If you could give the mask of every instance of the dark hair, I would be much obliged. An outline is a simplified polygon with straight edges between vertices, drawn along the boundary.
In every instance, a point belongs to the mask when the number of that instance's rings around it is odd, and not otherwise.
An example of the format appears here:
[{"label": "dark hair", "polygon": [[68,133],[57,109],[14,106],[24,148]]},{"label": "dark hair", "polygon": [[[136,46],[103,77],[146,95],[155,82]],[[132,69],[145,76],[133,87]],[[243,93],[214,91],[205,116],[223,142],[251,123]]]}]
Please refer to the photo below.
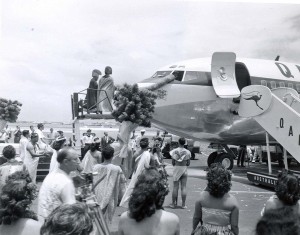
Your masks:
[{"label": "dark hair", "polygon": [[8,225],[17,220],[21,218],[29,218],[37,220],[37,216],[34,212],[30,210],[30,206],[35,198],[37,197],[37,189],[36,185],[32,182],[30,177],[28,171],[17,171],[8,177],[6,183],[2,189],[2,192],[0,198],[0,224]]},{"label": "dark hair", "polygon": [[299,217],[292,208],[293,207],[286,206],[288,207],[283,207],[276,209],[271,209],[266,211],[263,216],[258,222],[256,226],[256,235],[299,235],[300,233],[300,228],[299,226],[300,222]]},{"label": "dark hair", "polygon": [[40,122],[37,126],[38,130],[39,129],[45,125],[41,123]]},{"label": "dark hair", "polygon": [[13,159],[16,155],[16,151],[15,149],[12,145],[8,145],[4,147],[2,152],[3,156],[7,159]]},{"label": "dark hair", "polygon": [[220,198],[230,191],[231,187],[231,171],[228,170],[223,166],[219,163],[212,163],[207,173],[207,177],[206,177],[208,182],[207,185],[207,190],[212,196]]},{"label": "dark hair", "polygon": [[180,137],[182,138],[179,138],[178,142],[180,145],[184,145],[186,143],[186,139],[184,137]]},{"label": "dark hair", "polygon": [[29,134],[29,130],[23,130],[22,133],[23,136],[25,136]]},{"label": "dark hair", "polygon": [[108,160],[112,158],[114,154],[114,148],[110,147],[112,146],[107,145],[104,149],[103,147],[102,153],[102,157],[106,160]]},{"label": "dark hair", "polygon": [[93,152],[99,149],[100,145],[100,142],[95,142],[91,144],[90,147],[90,151]]},{"label": "dark hair", "polygon": [[73,149],[72,147],[64,147],[58,151],[57,156],[57,161],[60,163],[62,163],[64,159],[66,159],[69,153],[69,151]]},{"label": "dark hair", "polygon": [[148,147],[149,143],[149,142],[148,138],[142,138],[140,141],[140,147],[143,149]]},{"label": "dark hair", "polygon": [[293,175],[293,173],[286,170],[287,169],[282,169],[284,170],[278,174],[278,180],[275,187],[276,194],[279,199],[286,205],[295,205],[298,201],[300,197],[300,193],[299,180],[297,176]]},{"label": "dark hair", "polygon": [[134,219],[138,222],[143,220],[144,218],[149,217],[154,214],[157,209],[162,209],[165,197],[169,193],[168,184],[166,178],[155,168],[146,169],[139,175],[131,196],[129,200],[129,207],[130,217]]},{"label": "dark hair", "polygon": [[110,66],[106,66],[105,69],[105,74],[108,75],[112,74],[112,68]]},{"label": "dark hair", "polygon": [[34,137],[39,137],[37,133],[35,132],[34,131],[31,135],[31,139],[36,138]]},{"label": "dark hair", "polygon": [[97,69],[94,69],[92,72],[92,77],[96,72],[96,74],[101,75],[101,71]]},{"label": "dark hair", "polygon": [[45,219],[44,223],[41,228],[40,233],[42,235],[87,235],[91,233],[93,229],[93,221],[88,212],[88,207],[83,203],[75,203],[73,204],[64,204],[58,207]]},{"label": "dark hair", "polygon": [[52,144],[52,148],[56,150],[57,151],[61,149],[64,145],[66,142],[66,138],[60,138],[62,139],[57,138]]}]

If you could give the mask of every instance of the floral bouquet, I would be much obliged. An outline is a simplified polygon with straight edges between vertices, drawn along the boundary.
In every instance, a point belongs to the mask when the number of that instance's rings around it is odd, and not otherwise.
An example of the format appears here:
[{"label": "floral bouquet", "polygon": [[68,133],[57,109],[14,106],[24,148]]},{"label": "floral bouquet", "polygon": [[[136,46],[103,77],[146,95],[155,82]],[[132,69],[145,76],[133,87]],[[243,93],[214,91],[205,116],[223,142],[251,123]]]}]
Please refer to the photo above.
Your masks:
[{"label": "floral bouquet", "polygon": [[119,89],[114,98],[114,103],[117,108],[113,110],[112,114],[116,121],[121,122],[120,131],[119,137],[124,144],[121,150],[120,155],[121,158],[126,158],[127,154],[128,147],[128,143],[130,138],[130,133],[138,126],[151,127],[151,121],[152,115],[154,111],[155,100],[158,96],[153,92],[146,89],[139,89],[137,84],[131,85],[125,84],[122,88]]},{"label": "floral bouquet", "polygon": [[16,122],[17,119],[21,109],[19,108],[23,105],[20,102],[16,101],[9,100],[2,98],[0,98],[0,130],[2,130],[5,126],[7,122]]}]

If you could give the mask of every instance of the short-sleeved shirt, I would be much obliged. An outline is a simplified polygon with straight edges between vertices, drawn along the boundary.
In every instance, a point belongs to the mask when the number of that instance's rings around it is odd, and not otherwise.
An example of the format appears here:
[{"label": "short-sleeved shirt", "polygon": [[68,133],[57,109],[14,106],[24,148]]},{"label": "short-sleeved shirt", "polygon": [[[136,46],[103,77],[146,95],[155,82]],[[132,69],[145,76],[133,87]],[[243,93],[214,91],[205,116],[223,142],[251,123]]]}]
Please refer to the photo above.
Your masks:
[{"label": "short-sleeved shirt", "polygon": [[44,180],[40,189],[38,203],[38,214],[43,217],[46,218],[54,209],[63,204],[71,204],[76,202],[75,195],[75,187],[73,181],[69,175],[60,169],[56,169],[56,170],[46,176]]},{"label": "short-sleeved shirt", "polygon": [[38,143],[39,145],[43,144],[41,140],[42,138],[46,138],[45,137],[42,131],[38,129],[35,131],[37,133],[39,138]]},{"label": "short-sleeved shirt", "polygon": [[83,136],[81,139],[84,145],[85,144],[89,144],[93,143],[93,140],[94,138],[91,134],[88,138],[88,136]]}]

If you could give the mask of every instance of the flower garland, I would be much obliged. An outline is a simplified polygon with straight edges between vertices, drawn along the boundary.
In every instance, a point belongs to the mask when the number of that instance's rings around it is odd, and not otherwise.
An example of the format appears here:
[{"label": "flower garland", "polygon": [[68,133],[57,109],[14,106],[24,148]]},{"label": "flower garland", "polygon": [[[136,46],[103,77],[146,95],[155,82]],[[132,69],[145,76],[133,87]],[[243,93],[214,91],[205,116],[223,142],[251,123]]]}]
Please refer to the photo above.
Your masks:
[{"label": "flower garland", "polygon": [[0,98],[0,119],[9,122],[16,122],[17,119],[21,109],[20,108],[22,105],[23,104],[19,102],[15,100],[15,101],[10,100],[2,98]]},{"label": "flower garland", "polygon": [[175,75],[172,74],[162,79],[159,83],[154,84],[146,89],[139,89],[138,84],[130,85],[125,83],[123,87],[119,88],[114,97],[114,103],[116,107],[112,112],[112,116],[114,117],[116,121],[120,122],[121,124],[118,137],[121,141],[120,141],[122,146],[120,152],[119,157],[124,159],[127,158],[128,152],[128,146],[130,137],[130,133],[139,126],[151,127],[151,119],[153,115],[156,102],[154,101],[158,98],[162,99],[166,96],[166,92],[162,90],[157,90],[161,87],[175,80]]},{"label": "flower garland", "polygon": [[114,98],[115,102],[116,109],[113,110],[112,115],[115,119],[117,121],[122,123],[124,121],[129,121],[140,126],[151,127],[151,121],[152,115],[154,111],[155,100],[158,96],[153,92],[146,89],[139,89],[137,84],[131,85],[125,83],[123,87],[119,89]]}]

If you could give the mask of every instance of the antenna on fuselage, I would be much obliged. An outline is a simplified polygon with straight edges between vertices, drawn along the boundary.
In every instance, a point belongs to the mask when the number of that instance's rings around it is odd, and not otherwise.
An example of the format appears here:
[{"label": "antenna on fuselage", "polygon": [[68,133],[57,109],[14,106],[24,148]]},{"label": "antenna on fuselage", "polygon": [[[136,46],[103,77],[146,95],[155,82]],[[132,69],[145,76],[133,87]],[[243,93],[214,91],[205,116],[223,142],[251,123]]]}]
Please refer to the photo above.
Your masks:
[{"label": "antenna on fuselage", "polygon": [[279,61],[280,55],[278,55],[275,59],[275,61]]}]

